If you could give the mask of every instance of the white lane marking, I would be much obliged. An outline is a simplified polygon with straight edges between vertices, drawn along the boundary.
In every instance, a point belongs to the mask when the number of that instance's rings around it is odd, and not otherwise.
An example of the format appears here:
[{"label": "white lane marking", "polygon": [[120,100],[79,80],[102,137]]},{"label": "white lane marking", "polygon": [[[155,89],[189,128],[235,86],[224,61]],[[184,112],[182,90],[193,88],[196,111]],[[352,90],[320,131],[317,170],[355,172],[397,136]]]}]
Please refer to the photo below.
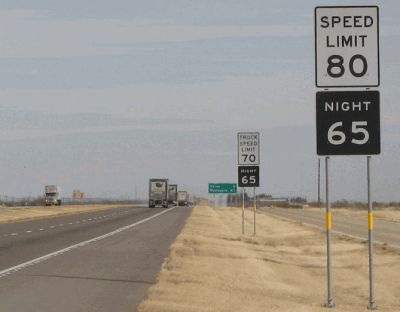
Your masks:
[{"label": "white lane marking", "polygon": [[44,229],[45,228],[40,228],[39,231],[43,231]]},{"label": "white lane marking", "polygon": [[31,230],[27,230],[26,233],[32,233],[32,231]]},{"label": "white lane marking", "polygon": [[89,220],[88,218],[88,221],[92,221],[91,217]]},{"label": "white lane marking", "polygon": [[0,278],[1,278],[10,274],[18,271],[22,269],[44,261],[57,256],[65,253],[69,251],[89,244],[112,236],[151,220],[155,218],[176,208],[177,207],[172,207],[161,212],[141,220],[134,223],[117,229],[113,231],[97,237],[75,244],[54,252],[48,254],[34,259],[12,267],[0,271]]},{"label": "white lane marking", "polygon": [[18,235],[18,233],[17,233],[13,233],[9,235],[14,236]]},{"label": "white lane marking", "polygon": [[60,227],[64,226],[64,224],[59,224]]},{"label": "white lane marking", "polygon": [[70,222],[67,224],[71,225],[74,223]]},{"label": "white lane marking", "polygon": [[53,225],[51,226],[50,227],[50,228],[54,228],[56,226]]}]

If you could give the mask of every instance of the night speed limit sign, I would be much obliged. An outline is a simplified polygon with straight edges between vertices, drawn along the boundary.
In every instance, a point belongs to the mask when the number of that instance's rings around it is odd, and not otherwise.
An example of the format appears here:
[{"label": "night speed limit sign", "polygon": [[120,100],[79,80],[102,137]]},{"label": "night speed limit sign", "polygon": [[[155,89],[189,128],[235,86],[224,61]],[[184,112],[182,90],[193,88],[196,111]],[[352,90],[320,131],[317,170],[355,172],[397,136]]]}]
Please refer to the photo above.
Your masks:
[{"label": "night speed limit sign", "polygon": [[327,7],[315,7],[315,65],[316,87],[378,87],[380,82],[379,61],[379,10],[377,6],[331,6]]},{"label": "night speed limit sign", "polygon": [[259,166],[239,166],[238,169],[238,183],[239,187],[259,187]]},{"label": "night speed limit sign", "polygon": [[238,132],[238,165],[259,165],[259,132]]},{"label": "night speed limit sign", "polygon": [[380,142],[380,114],[379,101],[380,99],[378,91],[325,91],[316,93],[316,117],[317,139],[317,155],[371,155],[380,154],[381,147]]}]

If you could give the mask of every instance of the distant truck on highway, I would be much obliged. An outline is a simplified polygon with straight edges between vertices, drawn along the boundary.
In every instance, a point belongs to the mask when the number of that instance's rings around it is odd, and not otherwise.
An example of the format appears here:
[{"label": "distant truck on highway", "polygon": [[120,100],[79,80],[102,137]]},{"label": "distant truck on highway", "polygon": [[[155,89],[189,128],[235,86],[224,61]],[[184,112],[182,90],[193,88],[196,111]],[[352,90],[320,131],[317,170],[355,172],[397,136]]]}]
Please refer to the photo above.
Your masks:
[{"label": "distant truck on highway", "polygon": [[150,179],[149,182],[149,208],[153,208],[157,206],[161,206],[165,208],[169,207],[168,206],[168,179]]},{"label": "distant truck on highway", "polygon": [[178,205],[177,204],[177,200],[178,192],[177,185],[175,184],[169,184],[168,189],[168,204],[174,206]]},{"label": "distant truck on highway", "polygon": [[59,186],[55,185],[46,185],[45,188],[45,205],[47,206],[56,205],[60,206],[61,204],[60,192],[61,190]]},{"label": "distant truck on highway", "polygon": [[179,191],[178,194],[178,206],[188,206],[189,204],[189,199],[187,191]]}]

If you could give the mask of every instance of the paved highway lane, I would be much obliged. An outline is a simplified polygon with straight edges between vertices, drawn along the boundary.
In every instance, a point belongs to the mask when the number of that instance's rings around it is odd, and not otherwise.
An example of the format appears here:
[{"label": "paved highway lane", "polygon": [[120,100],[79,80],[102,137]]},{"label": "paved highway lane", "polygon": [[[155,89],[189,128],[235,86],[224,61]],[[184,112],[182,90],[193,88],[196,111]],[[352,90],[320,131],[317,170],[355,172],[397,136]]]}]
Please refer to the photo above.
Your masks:
[{"label": "paved highway lane", "polygon": [[[335,209],[332,209],[332,227],[333,233],[339,234],[343,234],[364,240],[368,240],[368,223],[367,210],[364,217],[335,214]],[[271,208],[259,208],[262,212],[290,219],[314,226],[325,229],[325,212],[321,212],[299,209]],[[400,248],[400,223],[382,220],[374,218],[374,241],[380,243],[385,243],[395,247]]]},{"label": "paved highway lane", "polygon": [[11,224],[0,225],[0,266],[0,311],[134,311],[149,286],[154,283],[164,258],[168,256],[168,251],[192,209],[186,207],[169,209],[129,208],[125,208]]}]

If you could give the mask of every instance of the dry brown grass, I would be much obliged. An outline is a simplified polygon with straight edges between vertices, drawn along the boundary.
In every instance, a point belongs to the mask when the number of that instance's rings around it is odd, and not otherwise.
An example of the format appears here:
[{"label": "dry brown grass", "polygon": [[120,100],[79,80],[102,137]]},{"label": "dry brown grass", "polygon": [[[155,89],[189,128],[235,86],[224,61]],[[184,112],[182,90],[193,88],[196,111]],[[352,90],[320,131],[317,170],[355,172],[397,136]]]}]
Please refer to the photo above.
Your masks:
[{"label": "dry brown grass", "polygon": [[[257,237],[252,237],[252,211],[246,211],[246,236],[241,236],[241,211],[237,208],[218,208],[214,210],[205,206],[197,206],[194,210],[183,230],[171,248],[170,255],[166,260],[159,275],[157,284],[150,288],[145,299],[137,309],[141,312],[164,312],[247,311],[251,312],[266,311],[328,311],[323,307],[326,295],[326,244],[324,232],[261,214],[257,215]],[[368,253],[365,245],[357,241],[349,239],[335,239],[333,248],[334,256],[334,296],[337,307],[335,311],[365,311],[368,303]],[[400,311],[400,256],[399,252],[376,248],[376,298],[381,311]]]},{"label": "dry brown grass", "polygon": [[111,209],[121,207],[125,205],[65,205],[61,206],[50,206],[19,208],[0,208],[0,223],[8,223],[28,220],[46,218],[52,217],[60,215],[72,214],[88,212],[93,211]]}]

